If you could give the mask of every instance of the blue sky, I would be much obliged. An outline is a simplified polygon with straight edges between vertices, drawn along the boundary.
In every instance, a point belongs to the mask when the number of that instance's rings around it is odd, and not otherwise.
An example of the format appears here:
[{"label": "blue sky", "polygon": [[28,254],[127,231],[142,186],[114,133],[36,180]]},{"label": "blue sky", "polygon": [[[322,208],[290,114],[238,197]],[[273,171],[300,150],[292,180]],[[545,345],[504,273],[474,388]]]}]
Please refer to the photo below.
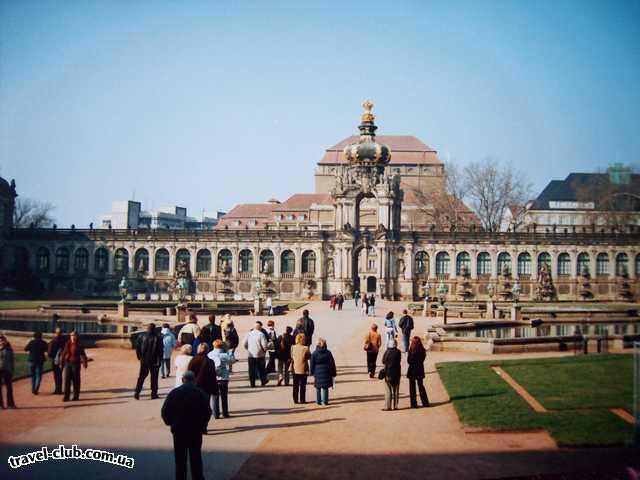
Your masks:
[{"label": "blue sky", "polygon": [[490,156],[526,171],[538,193],[552,178],[563,178],[571,171],[594,171],[614,162],[638,164],[640,147],[640,1],[299,2],[232,1],[64,1],[2,0],[0,4],[0,176],[16,179],[19,195],[55,203],[58,226],[85,226],[110,209],[111,200],[135,197],[147,208],[176,203],[196,214],[203,210],[230,209],[234,204],[286,198],[294,192],[313,192],[313,171],[325,148],[356,132],[363,98],[373,99],[380,134],[412,134],[461,165]]}]

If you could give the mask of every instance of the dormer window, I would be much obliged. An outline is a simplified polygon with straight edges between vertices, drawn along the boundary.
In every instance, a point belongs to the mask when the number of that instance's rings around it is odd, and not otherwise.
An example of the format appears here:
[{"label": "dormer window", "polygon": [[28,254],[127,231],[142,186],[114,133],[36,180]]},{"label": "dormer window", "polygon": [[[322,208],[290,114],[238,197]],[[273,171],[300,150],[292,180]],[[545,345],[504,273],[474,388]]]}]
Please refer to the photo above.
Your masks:
[{"label": "dormer window", "polygon": [[300,214],[302,215],[298,215],[298,221],[302,221],[306,220],[306,215],[304,214]]},{"label": "dormer window", "polygon": [[290,221],[294,221],[294,216],[293,214],[289,214],[288,216],[287,214],[287,220]]},{"label": "dormer window", "polygon": [[239,220],[235,220],[234,222],[234,226],[238,227],[239,225],[240,227],[241,221]]}]

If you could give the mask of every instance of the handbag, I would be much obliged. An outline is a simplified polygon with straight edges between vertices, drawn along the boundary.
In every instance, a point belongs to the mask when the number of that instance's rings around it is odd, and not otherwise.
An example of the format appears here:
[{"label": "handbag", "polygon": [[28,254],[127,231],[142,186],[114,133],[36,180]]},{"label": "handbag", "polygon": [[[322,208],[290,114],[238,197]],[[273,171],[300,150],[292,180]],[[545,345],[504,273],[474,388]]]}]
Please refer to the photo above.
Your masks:
[{"label": "handbag", "polygon": [[386,372],[384,368],[383,368],[379,371],[378,375],[378,379],[382,380],[386,378]]},{"label": "handbag", "polygon": [[364,350],[368,352],[369,351],[370,351],[372,346],[370,342],[371,341],[365,341],[364,346]]}]

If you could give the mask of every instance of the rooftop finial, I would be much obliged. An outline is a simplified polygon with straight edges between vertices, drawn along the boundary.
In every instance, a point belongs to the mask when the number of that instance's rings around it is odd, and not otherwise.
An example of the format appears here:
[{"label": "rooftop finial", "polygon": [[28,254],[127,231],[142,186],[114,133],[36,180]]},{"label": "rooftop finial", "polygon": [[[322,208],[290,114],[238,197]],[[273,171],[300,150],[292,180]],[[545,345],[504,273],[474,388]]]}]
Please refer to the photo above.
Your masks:
[{"label": "rooftop finial", "polygon": [[363,109],[364,107],[364,112],[361,118],[363,123],[364,122],[373,122],[375,118],[375,117],[372,112],[372,109],[374,105],[372,101],[368,99],[365,99],[362,104]]}]

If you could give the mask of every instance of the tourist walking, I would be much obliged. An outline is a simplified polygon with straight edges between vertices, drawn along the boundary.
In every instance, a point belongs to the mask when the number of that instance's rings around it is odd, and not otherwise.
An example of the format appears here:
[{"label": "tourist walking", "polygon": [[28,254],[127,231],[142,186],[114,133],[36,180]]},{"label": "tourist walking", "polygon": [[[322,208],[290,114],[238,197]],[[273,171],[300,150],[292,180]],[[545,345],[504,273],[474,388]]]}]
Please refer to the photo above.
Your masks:
[{"label": "tourist walking", "polygon": [[[206,395],[209,403],[219,393],[217,381],[216,368],[214,361],[208,357],[209,349],[207,343],[201,343],[198,348],[196,355],[194,355],[187,369],[195,374],[195,385],[202,390]],[[207,434],[206,424],[203,430],[203,434]]]},{"label": "tourist walking", "polygon": [[381,344],[381,335],[377,332],[378,326],[374,323],[365,337],[364,344],[364,349],[366,353],[367,364],[367,368],[370,378],[374,378],[375,374],[377,358]]},{"label": "tourist walking", "polygon": [[409,351],[409,346],[411,338],[411,333],[414,328],[414,323],[413,318],[409,315],[407,310],[405,309],[401,318],[399,322],[399,327],[402,332],[404,349],[405,353]]},{"label": "tourist walking", "polygon": [[364,316],[368,316],[369,310],[369,300],[366,294],[363,294],[362,297],[361,307],[362,315]]},{"label": "tourist walking", "polygon": [[329,388],[333,387],[335,378],[337,374],[335,362],[332,353],[328,350],[326,340],[322,338],[319,338],[316,345],[316,348],[311,356],[310,367],[310,373],[315,379],[314,383],[316,390],[316,403],[320,405],[324,404],[325,406],[329,404]]},{"label": "tourist walking", "polygon": [[163,338],[157,334],[154,322],[147,325],[147,331],[139,336],[136,343],[136,354],[140,364],[139,374],[135,390],[134,397],[138,401],[146,377],[150,374],[151,394],[151,399],[158,399],[158,378],[160,366],[162,363],[164,351]]},{"label": "tourist walking", "polygon": [[315,327],[314,321],[309,317],[309,312],[306,308],[303,312],[303,315],[301,319],[303,328],[305,335],[305,341],[307,346],[310,346],[312,342],[312,338],[314,333]]},{"label": "tourist walking", "polygon": [[397,328],[393,312],[388,312],[385,318],[384,324],[385,332],[385,345],[389,344],[391,340],[395,340],[397,332]]},{"label": "tourist walking", "polygon": [[218,394],[213,395],[211,399],[212,407],[215,418],[219,420],[222,410],[222,416],[226,418],[230,417],[228,405],[228,389],[231,369],[231,365],[237,361],[232,353],[225,350],[225,343],[219,339],[214,342],[214,350],[207,355],[214,362],[217,380]]},{"label": "tourist walking", "polygon": [[176,357],[174,363],[176,370],[176,376],[175,387],[178,387],[182,385],[182,378],[184,374],[188,371],[188,366],[193,357],[192,356],[192,346],[189,344],[184,344],[179,349],[180,353]]},{"label": "tourist walking", "polygon": [[62,378],[63,366],[61,360],[61,356],[67,339],[62,335],[62,331],[60,327],[57,327],[54,332],[54,336],[48,345],[48,356],[51,361],[54,380],[54,394],[62,394]]},{"label": "tourist walking", "polygon": [[267,348],[269,357],[266,369],[267,374],[274,373],[276,370],[277,344],[277,340],[278,336],[275,330],[275,322],[272,320],[268,320],[267,325],[266,331],[267,341]]},{"label": "tourist walking", "polygon": [[304,333],[300,333],[295,336],[295,344],[291,348],[291,370],[293,374],[293,399],[295,404],[301,403],[306,404],[306,388],[309,371],[309,366],[310,352],[309,347],[305,345],[305,337]]},{"label": "tourist walking", "polygon": [[[17,407],[14,402],[12,383],[15,365],[14,353],[10,344],[4,335],[0,335],[0,409],[9,408],[13,409]],[[2,391],[3,383],[6,390],[7,400],[7,406],[5,407]]]},{"label": "tourist walking", "polygon": [[335,310],[336,305],[337,301],[337,299],[336,295],[331,295],[329,303],[330,303],[330,308],[333,310]]},{"label": "tourist walking", "polygon": [[336,300],[337,304],[338,310],[341,311],[343,306],[344,300],[344,296],[341,291],[339,293]]},{"label": "tourist walking", "polygon": [[356,309],[358,308],[358,303],[360,294],[359,290],[356,289],[353,295],[353,297]]},{"label": "tourist walking", "polygon": [[383,356],[385,392],[385,411],[392,410],[390,409],[397,410],[399,397],[399,387],[401,376],[401,353],[397,348],[397,343],[395,339],[393,339],[387,344],[387,348]]},{"label": "tourist walking", "polygon": [[409,379],[411,408],[418,408],[416,393],[416,384],[418,388],[421,401],[423,407],[429,407],[429,402],[426,390],[423,383],[425,377],[424,364],[426,357],[426,351],[419,336],[414,336],[411,341],[408,351],[407,360],[408,364],[407,377]]},{"label": "tourist walking", "polygon": [[72,331],[69,340],[65,344],[61,357],[61,362],[64,369],[64,394],[63,401],[70,401],[71,386],[73,383],[73,396],[72,400],[77,401],[79,398],[81,383],[81,366],[87,368],[88,362],[84,347],[80,344],[77,332]]},{"label": "tourist walking", "polygon": [[42,338],[42,332],[36,331],[33,335],[33,339],[29,341],[25,347],[25,351],[29,352],[28,357],[28,361],[30,369],[32,388],[32,394],[38,395],[41,382],[45,357],[48,347],[46,342]]},{"label": "tourist walking", "polygon": [[369,308],[369,315],[371,316],[375,316],[375,305],[376,301],[375,296],[373,293],[369,296],[369,302],[368,300]]},{"label": "tourist walking", "polygon": [[291,349],[294,342],[294,338],[292,335],[292,327],[287,326],[284,333],[277,339],[277,350],[278,380],[277,386],[281,386],[283,382],[287,387],[290,382]]},{"label": "tourist walking", "polygon": [[204,480],[201,450],[202,442],[202,433],[209,421],[211,413],[206,396],[195,384],[195,377],[193,372],[186,371],[182,378],[182,384],[170,392],[165,400],[161,410],[161,416],[166,425],[170,425],[173,438],[175,462],[175,475],[177,480],[187,480],[187,457],[189,457],[192,480]]},{"label": "tourist walking", "polygon": [[262,323],[258,320],[254,327],[245,337],[243,343],[244,348],[248,351],[248,367],[249,379],[251,388],[255,387],[256,378],[260,378],[262,386],[266,385],[268,382],[265,366],[265,357],[267,350],[267,342],[266,337],[262,331]]},{"label": "tourist walking", "polygon": [[197,317],[194,313],[189,316],[189,321],[181,328],[178,334],[178,341],[180,345],[190,344],[193,348],[194,341],[200,336],[201,330],[197,323]]},{"label": "tourist walking", "polygon": [[163,346],[163,354],[161,366],[161,376],[163,379],[170,377],[170,368],[172,352],[176,346],[176,338],[170,328],[169,323],[164,323],[161,331]]}]

